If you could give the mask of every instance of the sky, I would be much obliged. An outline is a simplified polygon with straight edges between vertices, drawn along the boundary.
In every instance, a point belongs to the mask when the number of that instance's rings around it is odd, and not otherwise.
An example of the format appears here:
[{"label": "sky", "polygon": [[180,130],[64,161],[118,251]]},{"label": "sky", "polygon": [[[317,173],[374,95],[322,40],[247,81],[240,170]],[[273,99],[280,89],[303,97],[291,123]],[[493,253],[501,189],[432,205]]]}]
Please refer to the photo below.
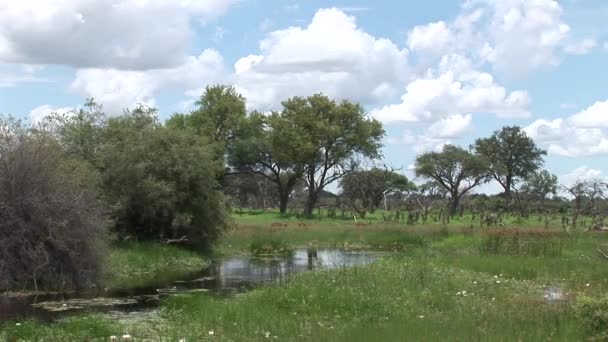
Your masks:
[{"label": "sky", "polygon": [[[82,106],[86,98],[94,98],[112,115],[141,103],[157,107],[162,120],[177,112],[188,112],[206,84],[232,84],[247,98],[249,110],[279,110],[281,101],[293,96],[305,96],[320,92],[336,99],[347,99],[363,104],[369,115],[383,122],[387,133],[383,148],[384,162],[409,174],[417,154],[440,149],[445,143],[467,146],[506,125],[520,125],[548,154],[545,167],[567,185],[579,179],[608,178],[608,24],[608,0],[436,0],[418,1],[360,0],[350,1],[302,0],[0,0],[0,112],[36,122],[52,112],[66,112]],[[497,184],[489,184],[483,191],[497,191]]]}]

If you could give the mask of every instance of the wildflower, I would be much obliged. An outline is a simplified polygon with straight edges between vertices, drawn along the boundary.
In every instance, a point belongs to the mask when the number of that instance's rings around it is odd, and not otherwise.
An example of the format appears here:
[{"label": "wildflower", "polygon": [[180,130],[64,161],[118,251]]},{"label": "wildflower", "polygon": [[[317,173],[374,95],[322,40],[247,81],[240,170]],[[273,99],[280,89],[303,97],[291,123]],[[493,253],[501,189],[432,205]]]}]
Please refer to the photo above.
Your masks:
[{"label": "wildflower", "polygon": [[117,341],[118,340],[117,336],[113,336],[115,335],[111,336],[110,337],[110,341]]},{"label": "wildflower", "polygon": [[271,335],[270,332],[266,332],[265,335],[266,338],[270,338]]},{"label": "wildflower", "polygon": [[63,306],[61,307],[67,307],[67,304],[65,303],[61,305]]},{"label": "wildflower", "polygon": [[498,278],[498,276],[496,275],[494,275],[494,278]]},{"label": "wildflower", "polygon": [[500,277],[504,276],[502,275],[504,274],[499,274]]},{"label": "wildflower", "polygon": [[418,318],[423,319],[424,317],[424,315],[419,315]]},{"label": "wildflower", "polygon": [[495,301],[495,298],[493,296],[491,300],[494,301]]},{"label": "wildflower", "polygon": [[496,284],[500,284],[501,282],[502,281],[498,280],[497,279]]},{"label": "wildflower", "polygon": [[477,282],[478,281],[473,281],[473,285],[474,283],[476,286]]},{"label": "wildflower", "polygon": [[16,326],[21,326],[21,323],[16,323]]},{"label": "wildflower", "polygon": [[209,337],[210,336],[213,336],[214,335],[214,331],[212,330],[208,332]]},{"label": "wildflower", "polygon": [[186,342],[186,340],[187,339],[183,338],[178,341],[180,342]]},{"label": "wildflower", "polygon": [[590,287],[590,284],[588,283],[587,282],[586,287]]},{"label": "wildflower", "polygon": [[122,339],[125,340],[130,340],[132,336],[128,334],[124,334],[123,336],[122,334]]}]

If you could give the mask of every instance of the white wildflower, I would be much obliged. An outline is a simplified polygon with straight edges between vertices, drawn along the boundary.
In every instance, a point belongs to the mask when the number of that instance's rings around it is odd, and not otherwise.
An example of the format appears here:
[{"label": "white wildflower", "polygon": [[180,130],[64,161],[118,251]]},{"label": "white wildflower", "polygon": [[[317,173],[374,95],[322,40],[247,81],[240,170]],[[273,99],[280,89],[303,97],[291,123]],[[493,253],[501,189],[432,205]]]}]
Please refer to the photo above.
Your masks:
[{"label": "white wildflower", "polygon": [[21,323],[16,323],[16,326],[21,326]]},{"label": "white wildflower", "polygon": [[208,335],[213,336],[214,335],[214,331],[212,330],[211,329],[208,333]]},{"label": "white wildflower", "polygon": [[124,334],[123,336],[122,334],[122,339],[125,340],[129,340],[133,337],[132,336],[128,334]]}]

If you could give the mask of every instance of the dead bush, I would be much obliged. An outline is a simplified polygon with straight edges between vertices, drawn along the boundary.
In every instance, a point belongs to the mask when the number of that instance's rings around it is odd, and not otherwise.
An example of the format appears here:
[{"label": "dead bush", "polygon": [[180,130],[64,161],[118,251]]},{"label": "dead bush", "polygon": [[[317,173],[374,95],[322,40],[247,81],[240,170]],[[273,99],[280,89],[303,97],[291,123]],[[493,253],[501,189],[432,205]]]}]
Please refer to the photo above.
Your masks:
[{"label": "dead bush", "polygon": [[105,228],[107,224],[103,207],[96,194],[94,173],[80,161],[67,157],[53,139],[43,132],[26,127],[11,119],[0,119],[0,289],[32,288],[39,289],[78,289],[99,282],[103,257]]}]

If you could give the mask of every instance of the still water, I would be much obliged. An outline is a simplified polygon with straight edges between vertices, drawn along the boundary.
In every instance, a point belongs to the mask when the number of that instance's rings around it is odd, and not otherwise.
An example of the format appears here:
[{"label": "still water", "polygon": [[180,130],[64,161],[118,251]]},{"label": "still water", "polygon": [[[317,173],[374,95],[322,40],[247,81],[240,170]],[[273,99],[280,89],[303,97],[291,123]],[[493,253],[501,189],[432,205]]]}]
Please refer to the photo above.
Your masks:
[{"label": "still water", "polygon": [[4,294],[0,296],[0,323],[5,321],[29,318],[50,321],[69,315],[97,312],[121,311],[126,312],[139,312],[155,308],[162,297],[199,292],[208,292],[218,295],[229,295],[245,292],[261,284],[283,282],[289,275],[317,269],[330,269],[340,267],[349,267],[369,264],[377,260],[382,254],[366,251],[350,251],[338,249],[297,249],[291,256],[282,258],[261,258],[246,256],[231,257],[214,261],[210,267],[184,278],[160,281],[145,287],[128,289],[111,289],[106,291],[93,293],[60,293],[29,296]]}]

